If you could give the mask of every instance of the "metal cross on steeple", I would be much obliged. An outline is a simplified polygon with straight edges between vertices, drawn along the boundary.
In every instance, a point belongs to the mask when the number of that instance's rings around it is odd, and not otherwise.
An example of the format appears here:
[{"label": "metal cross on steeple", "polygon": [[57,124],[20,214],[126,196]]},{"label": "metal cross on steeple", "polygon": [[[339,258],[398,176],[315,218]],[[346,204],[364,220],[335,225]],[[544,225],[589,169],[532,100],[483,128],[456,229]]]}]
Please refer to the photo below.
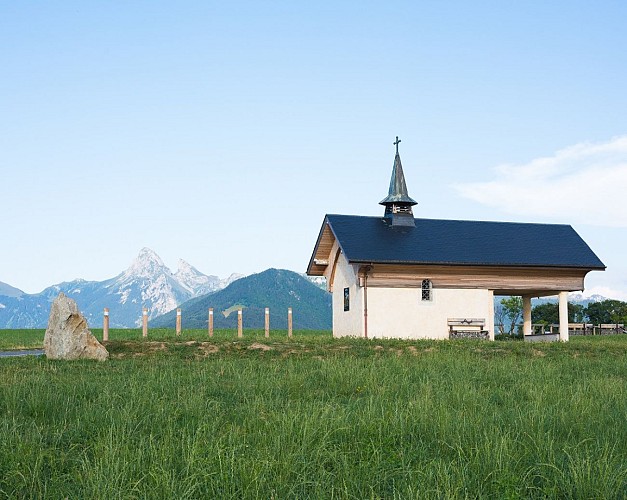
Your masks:
[{"label": "metal cross on steeple", "polygon": [[398,150],[398,145],[401,141],[398,137],[397,135],[396,137],[396,141],[393,143],[396,147],[396,153],[397,155],[399,151]]}]

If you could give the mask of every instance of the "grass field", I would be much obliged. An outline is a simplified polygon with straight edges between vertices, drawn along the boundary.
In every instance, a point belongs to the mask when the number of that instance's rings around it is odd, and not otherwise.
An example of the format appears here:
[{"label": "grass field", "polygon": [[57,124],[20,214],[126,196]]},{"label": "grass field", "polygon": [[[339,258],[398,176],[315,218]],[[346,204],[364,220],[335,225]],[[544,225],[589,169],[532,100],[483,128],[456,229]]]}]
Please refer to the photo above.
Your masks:
[{"label": "grass field", "polygon": [[[4,330],[0,329],[0,350],[11,350],[43,348],[45,329],[26,329]],[[150,328],[146,341],[167,339],[171,341],[184,340],[208,340],[208,334],[206,330],[183,330],[181,336],[177,338],[173,329],[157,328]],[[137,329],[109,329],[109,341],[142,340],[142,328]],[[325,338],[331,338],[331,331],[301,330],[293,333],[300,338]],[[214,339],[234,339],[237,335],[237,331],[217,329],[214,332]],[[244,337],[249,338],[264,338],[265,330],[244,329]],[[270,336],[274,339],[287,338],[287,330],[272,330]],[[98,340],[102,342],[102,329],[93,329],[89,329]]]},{"label": "grass field", "polygon": [[[109,362],[63,362],[31,357],[0,359],[0,496],[64,498],[428,498],[623,498],[627,497],[627,336],[572,338],[569,344],[530,345],[522,342],[333,340],[329,334],[296,334],[290,341],[282,334],[266,340],[261,332],[245,332],[245,339],[236,339],[233,332],[220,332],[210,342],[204,331],[186,332],[178,340],[171,331],[153,332],[146,342],[138,331],[111,331]],[[44,333],[0,331],[3,348],[41,344]]]}]

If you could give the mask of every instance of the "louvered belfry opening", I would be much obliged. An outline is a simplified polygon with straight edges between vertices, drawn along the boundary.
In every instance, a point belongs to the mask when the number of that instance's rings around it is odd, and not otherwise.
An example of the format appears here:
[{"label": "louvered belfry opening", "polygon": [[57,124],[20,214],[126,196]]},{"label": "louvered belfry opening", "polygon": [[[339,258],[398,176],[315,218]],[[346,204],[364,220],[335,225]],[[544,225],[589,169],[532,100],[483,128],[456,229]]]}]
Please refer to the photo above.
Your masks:
[{"label": "louvered belfry opening", "polygon": [[415,223],[412,208],[418,202],[409,197],[406,184],[399,152],[398,145],[401,141],[397,135],[395,143],[396,151],[391,179],[389,189],[388,196],[378,204],[385,205],[384,218],[390,221],[392,226],[415,227]]}]

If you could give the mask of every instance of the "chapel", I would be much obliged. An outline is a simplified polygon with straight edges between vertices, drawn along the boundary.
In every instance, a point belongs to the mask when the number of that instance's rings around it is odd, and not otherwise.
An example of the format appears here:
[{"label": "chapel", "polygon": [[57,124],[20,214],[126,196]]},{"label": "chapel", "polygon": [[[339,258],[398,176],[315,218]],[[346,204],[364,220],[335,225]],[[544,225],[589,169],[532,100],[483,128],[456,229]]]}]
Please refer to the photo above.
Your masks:
[{"label": "chapel", "polygon": [[568,292],[584,290],[584,279],[589,271],[606,269],[604,264],[570,225],[433,219],[414,218],[413,207],[418,203],[409,196],[399,152],[399,137],[394,143],[396,150],[388,194],[380,203],[384,208],[382,217],[327,214],[324,218],[307,270],[308,276],[326,276],[327,288],[332,293],[333,333],[334,337],[353,336],[371,338],[443,339],[465,337],[494,339],[494,297],[515,295],[523,298],[523,334],[531,335],[531,298],[557,295],[559,299],[559,340],[568,341]]}]

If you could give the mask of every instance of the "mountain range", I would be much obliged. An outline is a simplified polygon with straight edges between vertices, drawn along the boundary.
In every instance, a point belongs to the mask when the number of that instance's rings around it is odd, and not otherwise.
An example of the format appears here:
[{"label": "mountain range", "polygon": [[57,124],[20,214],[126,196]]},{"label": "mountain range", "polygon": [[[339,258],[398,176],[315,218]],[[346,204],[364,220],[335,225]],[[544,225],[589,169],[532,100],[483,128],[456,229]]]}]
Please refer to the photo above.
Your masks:
[{"label": "mountain range", "polygon": [[[287,328],[287,307],[293,307],[293,325],[295,329],[331,329],[331,295],[327,292],[324,280],[304,277],[291,271],[272,269],[246,277],[235,273],[225,279],[205,274],[183,260],[179,260],[177,272],[172,272],[155,252],[144,247],[127,269],[111,279],[103,281],[88,281],[79,279],[50,286],[37,294],[28,294],[6,283],[0,282],[0,328],[46,328],[51,302],[61,292],[74,299],[91,327],[101,327],[103,310],[107,306],[110,311],[110,327],[115,328],[130,328],[140,326],[143,306],[147,308],[151,327],[174,327],[176,307],[182,308],[183,328],[206,328],[208,307],[214,308],[214,328],[237,328],[237,309],[243,309],[244,328],[263,328],[265,306],[270,308],[271,328],[283,329]],[[570,293],[570,302],[584,304],[606,300],[603,296],[595,295],[587,298],[578,293]],[[556,298],[542,298],[533,300],[533,306],[547,302],[554,302]],[[499,308],[501,297],[495,297],[495,306]]]},{"label": "mountain range", "polygon": [[0,328],[44,328],[47,323],[51,302],[61,292],[74,299],[91,326],[99,326],[102,320],[103,309],[107,306],[110,310],[110,327],[135,327],[141,323],[142,308],[147,307],[149,319],[159,316],[173,309],[192,298],[222,289],[243,276],[235,273],[225,279],[203,274],[184,260],[179,261],[178,270],[174,273],[167,267],[156,253],[148,248],[143,248],[127,269],[113,278],[103,281],[88,281],[79,279],[50,286],[37,294],[25,294],[20,290],[4,283],[0,283]]},{"label": "mountain range", "polygon": [[[183,328],[207,328],[208,308],[214,308],[214,328],[237,328],[237,310],[242,309],[243,328],[264,328],[265,320],[265,306],[270,309],[270,329],[287,329],[287,308],[292,307],[293,329],[307,329],[322,330],[331,329],[332,325],[331,294],[303,276],[291,271],[279,269],[269,269],[238,280],[222,290],[190,300],[180,306]],[[176,311],[172,311],[151,321],[151,326],[175,328]]]}]

